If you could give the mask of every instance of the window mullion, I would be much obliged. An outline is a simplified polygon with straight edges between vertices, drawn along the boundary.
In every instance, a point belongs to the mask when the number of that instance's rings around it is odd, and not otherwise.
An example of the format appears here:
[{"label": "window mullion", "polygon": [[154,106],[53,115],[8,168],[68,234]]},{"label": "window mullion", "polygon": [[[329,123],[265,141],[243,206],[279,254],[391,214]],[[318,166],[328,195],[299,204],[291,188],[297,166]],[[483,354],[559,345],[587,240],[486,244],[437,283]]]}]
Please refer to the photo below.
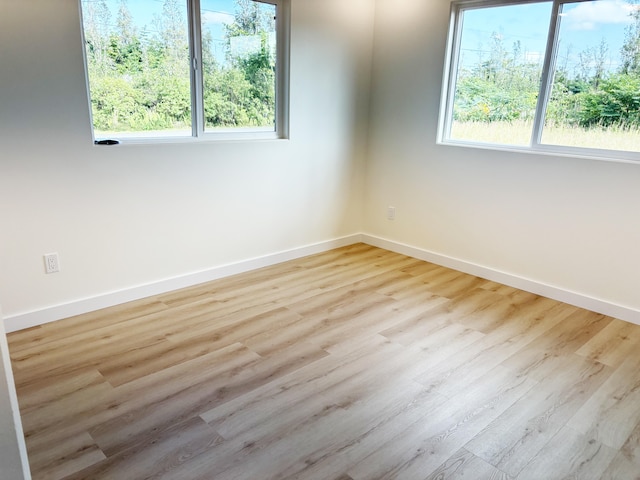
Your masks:
[{"label": "window mullion", "polygon": [[541,143],[542,131],[544,125],[546,110],[551,93],[555,70],[555,61],[558,45],[558,34],[560,22],[560,15],[561,3],[556,0],[554,3],[551,16],[550,21],[544,60],[539,93],[537,102],[531,141],[531,146],[536,147]]},{"label": "window mullion", "polygon": [[187,0],[189,12],[190,61],[191,83],[192,123],[192,136],[197,137],[202,136],[204,132],[204,111],[203,88],[202,57],[201,25],[200,0]]},{"label": "window mullion", "polygon": [[461,34],[464,20],[464,16],[460,7],[457,5],[452,7],[453,11],[450,17],[450,29],[453,29],[452,44],[448,46],[447,57],[451,59],[448,68],[445,88],[447,93],[444,118],[446,119],[445,123],[442,129],[443,134],[443,138],[449,138],[451,134],[451,126],[454,120],[454,115],[455,87],[458,75],[461,38]]},{"label": "window mullion", "polygon": [[289,87],[289,65],[288,61],[290,45],[290,33],[289,29],[290,19],[290,13],[288,8],[285,8],[282,2],[265,2],[274,4],[276,11],[276,100],[275,131],[279,138],[289,138],[289,132],[288,128],[289,122],[289,97],[288,93]]}]

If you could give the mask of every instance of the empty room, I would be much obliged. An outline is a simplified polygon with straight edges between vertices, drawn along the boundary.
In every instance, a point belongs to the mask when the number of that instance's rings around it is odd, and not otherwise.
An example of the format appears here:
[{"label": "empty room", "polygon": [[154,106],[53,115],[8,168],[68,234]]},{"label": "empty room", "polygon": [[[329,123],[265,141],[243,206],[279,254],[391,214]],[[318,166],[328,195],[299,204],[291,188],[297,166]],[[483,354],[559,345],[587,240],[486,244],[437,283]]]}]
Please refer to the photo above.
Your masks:
[{"label": "empty room", "polygon": [[640,480],[640,12],[632,0],[188,0],[0,0],[0,480],[275,479],[350,480],[389,479]]}]

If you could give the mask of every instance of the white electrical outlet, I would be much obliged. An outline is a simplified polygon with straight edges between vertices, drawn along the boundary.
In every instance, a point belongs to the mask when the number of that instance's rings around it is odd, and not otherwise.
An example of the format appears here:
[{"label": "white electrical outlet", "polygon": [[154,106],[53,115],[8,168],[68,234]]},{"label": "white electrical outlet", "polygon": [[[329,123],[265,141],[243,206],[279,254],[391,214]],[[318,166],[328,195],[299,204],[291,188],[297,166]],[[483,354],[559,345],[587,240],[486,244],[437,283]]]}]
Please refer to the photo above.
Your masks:
[{"label": "white electrical outlet", "polygon": [[59,272],[60,270],[59,264],[58,253],[44,254],[45,269],[45,273],[49,274]]},{"label": "white electrical outlet", "polygon": [[394,220],[396,215],[396,211],[395,207],[391,206],[389,206],[387,210],[387,216],[388,220]]}]

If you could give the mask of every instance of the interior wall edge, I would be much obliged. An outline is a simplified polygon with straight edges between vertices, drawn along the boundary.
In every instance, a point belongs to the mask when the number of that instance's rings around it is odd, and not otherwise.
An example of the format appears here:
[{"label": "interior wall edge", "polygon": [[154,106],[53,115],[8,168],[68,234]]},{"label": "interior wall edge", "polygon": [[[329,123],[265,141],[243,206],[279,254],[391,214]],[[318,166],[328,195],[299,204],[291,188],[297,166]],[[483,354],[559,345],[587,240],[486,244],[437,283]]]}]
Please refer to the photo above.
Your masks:
[{"label": "interior wall edge", "polygon": [[70,317],[144,298],[169,292],[245,272],[350,245],[362,241],[361,233],[346,236],[299,247],[237,262],[219,266],[204,270],[153,282],[74,301],[27,312],[6,316],[4,320],[5,330],[9,333],[37,326]]},{"label": "interior wall edge", "polygon": [[0,470],[2,479],[23,480],[30,480],[31,478],[26,446],[19,408],[6,334],[2,321],[2,310],[0,306]]},{"label": "interior wall edge", "polygon": [[429,262],[529,292],[612,317],[635,324],[640,325],[640,311],[633,308],[611,302],[542,282],[471,262],[377,236],[363,233],[361,242],[374,246]]}]

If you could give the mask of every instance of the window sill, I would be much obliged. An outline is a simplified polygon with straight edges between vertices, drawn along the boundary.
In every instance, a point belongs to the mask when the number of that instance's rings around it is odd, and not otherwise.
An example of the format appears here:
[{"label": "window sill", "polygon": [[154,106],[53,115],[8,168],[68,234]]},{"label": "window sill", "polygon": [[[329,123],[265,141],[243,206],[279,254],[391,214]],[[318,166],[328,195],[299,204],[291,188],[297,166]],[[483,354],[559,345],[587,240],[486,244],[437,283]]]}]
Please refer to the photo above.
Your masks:
[{"label": "window sill", "polygon": [[144,145],[171,144],[197,144],[201,143],[240,142],[268,141],[279,140],[287,140],[289,136],[284,136],[272,131],[265,132],[253,131],[242,132],[234,131],[222,131],[213,133],[206,133],[197,137],[189,135],[167,135],[163,132],[146,136],[136,136],[128,134],[100,135],[95,140],[110,139],[117,140],[119,143],[115,145],[95,145],[100,147],[111,146]]},{"label": "window sill", "polygon": [[495,144],[486,144],[477,142],[473,142],[453,140],[438,140],[438,145],[459,147],[516,153],[532,154],[559,157],[565,157],[630,164],[640,165],[640,152],[633,152],[602,150],[571,147],[566,147],[551,145],[540,145],[536,147]]}]

